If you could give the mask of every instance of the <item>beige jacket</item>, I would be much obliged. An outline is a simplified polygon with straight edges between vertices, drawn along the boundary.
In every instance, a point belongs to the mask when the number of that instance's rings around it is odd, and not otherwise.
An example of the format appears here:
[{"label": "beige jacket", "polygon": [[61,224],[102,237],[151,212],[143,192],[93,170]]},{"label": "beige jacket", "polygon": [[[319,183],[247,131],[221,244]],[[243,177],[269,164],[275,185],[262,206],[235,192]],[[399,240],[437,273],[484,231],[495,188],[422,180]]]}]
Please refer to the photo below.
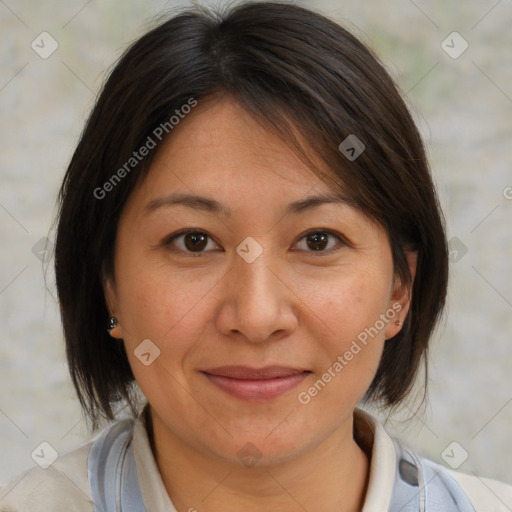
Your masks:
[{"label": "beige jacket", "polygon": [[[0,512],[91,512],[92,508],[87,471],[87,458],[92,444],[92,440],[81,447],[59,458],[48,469],[33,468],[14,479],[6,485],[0,488]],[[361,409],[356,408],[354,415],[354,423],[358,442],[363,443],[371,457],[369,484],[362,512],[387,512],[389,507],[396,470],[396,456],[392,439],[378,420]],[[140,487],[146,510],[150,512],[177,512],[165,489],[150,447],[149,441],[142,417],[138,417],[135,423],[133,438],[134,451]],[[449,470],[450,475],[460,484],[477,512],[512,512],[512,486],[496,480],[469,475],[461,472]]]}]

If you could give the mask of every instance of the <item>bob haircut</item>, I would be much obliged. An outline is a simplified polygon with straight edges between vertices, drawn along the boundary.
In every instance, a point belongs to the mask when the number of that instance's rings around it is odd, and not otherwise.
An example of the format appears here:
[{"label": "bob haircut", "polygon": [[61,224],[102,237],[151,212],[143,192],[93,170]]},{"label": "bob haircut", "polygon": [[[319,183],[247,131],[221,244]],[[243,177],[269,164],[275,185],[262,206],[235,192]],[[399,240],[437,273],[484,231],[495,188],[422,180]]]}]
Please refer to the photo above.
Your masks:
[{"label": "bob haircut", "polygon": [[[412,290],[410,310],[401,331],[385,344],[380,365],[363,399],[384,408],[398,406],[412,390],[422,359],[425,365],[424,400],[428,381],[428,343],[445,305],[448,275],[448,255],[443,216],[430,173],[421,137],[393,80],[375,55],[351,33],[322,15],[296,5],[277,2],[250,2],[218,11],[194,7],[165,20],[133,43],[118,60],[105,82],[72,157],[59,193],[55,255],[56,280],[70,373],[83,410],[96,427],[99,419],[114,419],[119,405],[128,404],[135,415],[138,410],[134,380],[123,343],[111,338],[106,330],[109,314],[104,295],[105,278],[114,278],[113,266],[117,224],[128,197],[146,175],[157,149],[133,160],[136,151],[159,134],[172,138],[172,116],[189,111],[182,106],[229,94],[266,128],[284,140],[313,171],[388,233],[396,276]],[[358,158],[348,158],[355,153],[341,152],[340,144],[353,134],[366,146]],[[418,250],[417,270],[413,285],[404,249]],[[326,163],[330,173],[321,172],[307,156],[313,154]]]}]

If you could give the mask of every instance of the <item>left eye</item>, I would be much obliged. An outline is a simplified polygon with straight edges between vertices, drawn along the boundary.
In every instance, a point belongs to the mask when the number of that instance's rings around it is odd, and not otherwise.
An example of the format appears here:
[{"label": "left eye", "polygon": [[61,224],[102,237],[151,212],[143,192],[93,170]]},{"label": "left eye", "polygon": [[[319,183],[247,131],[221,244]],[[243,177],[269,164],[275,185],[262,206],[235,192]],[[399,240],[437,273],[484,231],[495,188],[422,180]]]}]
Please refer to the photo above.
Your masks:
[{"label": "left eye", "polygon": [[[308,249],[303,249],[308,252],[325,253],[333,252],[333,246],[327,248],[329,245],[329,237],[338,239],[338,245],[343,245],[343,241],[341,237],[329,231],[311,231],[303,236],[299,241],[298,246],[301,241],[305,240],[305,245]],[[333,245],[336,247],[336,244]]]}]

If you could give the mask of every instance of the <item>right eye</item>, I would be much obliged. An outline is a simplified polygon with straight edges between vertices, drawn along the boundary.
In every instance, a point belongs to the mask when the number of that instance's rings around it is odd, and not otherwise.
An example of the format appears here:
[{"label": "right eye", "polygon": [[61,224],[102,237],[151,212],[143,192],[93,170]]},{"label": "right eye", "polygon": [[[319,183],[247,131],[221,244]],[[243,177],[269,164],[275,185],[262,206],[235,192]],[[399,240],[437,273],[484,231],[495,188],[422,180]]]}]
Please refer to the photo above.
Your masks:
[{"label": "right eye", "polygon": [[187,229],[175,234],[170,235],[164,240],[163,244],[171,250],[175,252],[181,252],[192,255],[195,257],[201,256],[202,253],[210,251],[204,251],[208,246],[208,242],[211,241],[218,249],[217,245],[206,232],[195,229]]}]

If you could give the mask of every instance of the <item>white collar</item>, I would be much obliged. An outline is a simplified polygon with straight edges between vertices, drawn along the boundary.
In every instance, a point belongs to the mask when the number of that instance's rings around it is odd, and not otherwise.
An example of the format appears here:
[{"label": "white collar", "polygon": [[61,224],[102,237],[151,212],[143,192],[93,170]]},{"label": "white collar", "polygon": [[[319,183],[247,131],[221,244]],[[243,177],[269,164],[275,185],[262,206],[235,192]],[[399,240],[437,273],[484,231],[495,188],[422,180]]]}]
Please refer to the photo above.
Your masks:
[{"label": "white collar", "polygon": [[362,512],[381,512],[389,509],[396,472],[396,454],[393,441],[380,422],[372,415],[360,408],[355,408],[354,413],[354,427],[356,435],[356,440],[362,447],[366,453],[371,453],[369,480],[366,495]]}]

